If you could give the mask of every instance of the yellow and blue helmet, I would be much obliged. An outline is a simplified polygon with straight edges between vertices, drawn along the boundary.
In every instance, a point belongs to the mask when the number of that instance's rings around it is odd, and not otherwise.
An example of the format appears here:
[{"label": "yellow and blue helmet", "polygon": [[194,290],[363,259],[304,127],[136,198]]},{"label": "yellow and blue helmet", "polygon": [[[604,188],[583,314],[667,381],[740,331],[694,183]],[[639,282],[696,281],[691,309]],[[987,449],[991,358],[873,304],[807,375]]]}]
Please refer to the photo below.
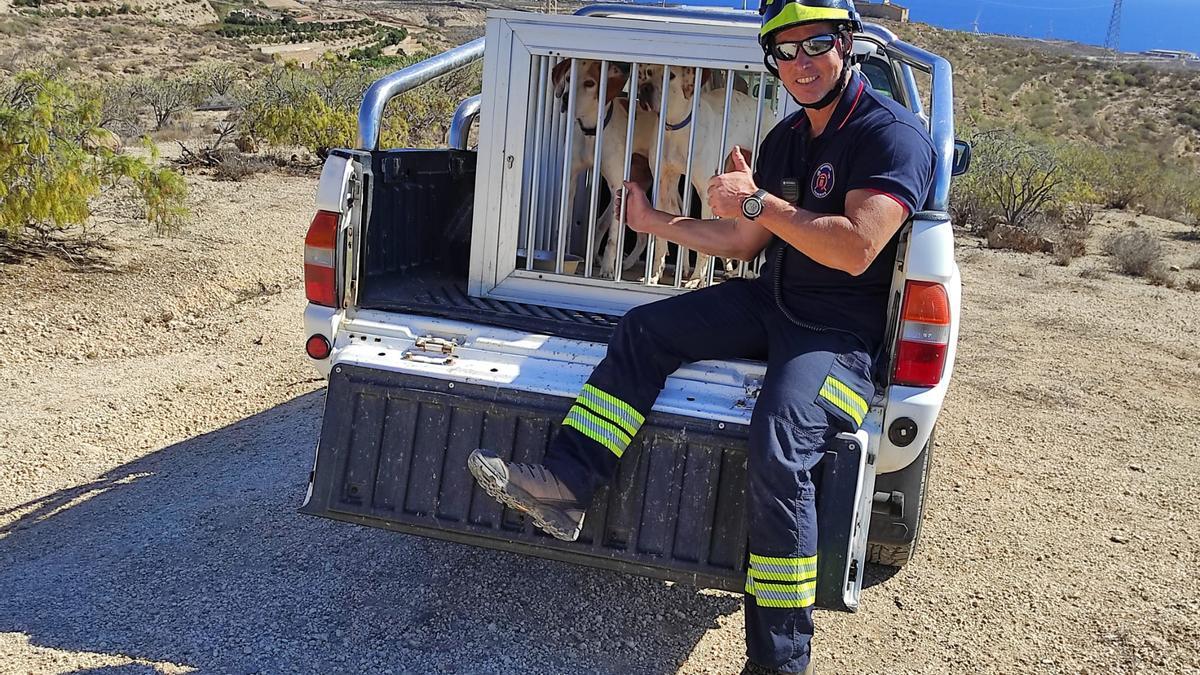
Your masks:
[{"label": "yellow and blue helmet", "polygon": [[863,29],[861,18],[855,8],[852,0],[764,0],[759,11],[762,16],[762,23],[759,34],[760,45],[767,49],[774,34],[786,28],[804,24],[825,21],[832,22],[839,25],[839,29],[858,32]]}]

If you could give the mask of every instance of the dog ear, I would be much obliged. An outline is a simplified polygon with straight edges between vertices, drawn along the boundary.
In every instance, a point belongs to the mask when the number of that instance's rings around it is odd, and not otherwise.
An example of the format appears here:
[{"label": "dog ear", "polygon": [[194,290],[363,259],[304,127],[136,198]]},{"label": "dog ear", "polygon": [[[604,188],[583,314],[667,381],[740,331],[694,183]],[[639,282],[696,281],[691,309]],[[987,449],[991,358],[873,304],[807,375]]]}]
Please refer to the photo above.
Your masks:
[{"label": "dog ear", "polygon": [[[676,76],[684,79],[681,85],[683,93],[685,99],[691,99],[694,93],[695,71],[692,69],[684,69]],[[702,87],[709,77],[709,73],[707,69],[702,69],[701,82]]]},{"label": "dog ear", "polygon": [[556,98],[561,98],[564,94],[568,82],[571,63],[571,59],[565,59],[554,67],[552,71],[551,78],[554,85],[554,94]]},{"label": "dog ear", "polygon": [[750,88],[748,82],[744,78],[734,75],[734,90],[741,93],[749,95],[750,93]]},{"label": "dog ear", "polygon": [[608,103],[621,94],[629,78],[629,72],[622,69],[614,64],[609,64],[607,77],[608,77],[606,96],[606,103]]}]

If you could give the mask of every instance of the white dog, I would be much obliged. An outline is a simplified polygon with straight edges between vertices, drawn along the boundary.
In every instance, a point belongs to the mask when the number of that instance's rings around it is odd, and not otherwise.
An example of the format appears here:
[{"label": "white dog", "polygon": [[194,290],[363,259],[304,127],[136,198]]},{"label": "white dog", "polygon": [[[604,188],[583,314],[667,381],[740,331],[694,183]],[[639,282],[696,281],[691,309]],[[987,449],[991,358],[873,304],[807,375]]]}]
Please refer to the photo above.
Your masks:
[{"label": "white dog", "polygon": [[[600,119],[604,127],[599,174],[606,182],[611,193],[616,196],[623,187],[626,138],[630,112],[628,99],[622,96],[629,77],[628,72],[614,64],[609,64],[607,75],[606,100]],[[599,61],[579,60],[574,93],[576,126],[573,144],[572,175],[574,179],[593,166],[597,119],[599,111],[600,65]],[[636,113],[630,179],[643,184],[644,189],[649,185],[649,170],[646,158],[653,156],[657,132],[657,116],[647,107]],[[597,229],[602,232],[607,226],[608,234],[598,274],[602,278],[613,278],[618,255],[617,246],[619,237],[618,222],[610,207],[597,218]],[[555,97],[563,98],[570,79],[570,61],[566,60],[554,67],[552,74]],[[677,190],[662,193],[658,207],[674,212],[679,210]],[[645,247],[645,235],[638,234],[637,247],[623,263],[623,269],[629,269]],[[667,242],[656,242],[656,247],[665,252]],[[600,244],[600,237],[596,237],[596,245]]]},{"label": "white dog", "polygon": [[[660,194],[677,194],[677,186],[686,171],[690,125],[696,125],[691,181],[701,202],[701,217],[706,219],[714,217],[707,199],[707,183],[710,176],[725,169],[726,158],[720,156],[725,93],[724,89],[703,90],[710,73],[706,70],[701,75],[702,88],[696,118],[692,119],[692,102],[695,86],[694,69],[672,65],[669,70],[664,148],[661,175],[656,177]],[[736,144],[748,154],[754,151],[757,100],[735,87],[732,96],[724,148],[727,155]],[[639,74],[639,100],[647,102],[656,113],[661,105],[663,66],[648,65],[641,68]],[[685,286],[695,288],[706,282],[712,257],[698,252],[696,266]],[[651,276],[655,283],[662,275],[667,252],[664,246],[656,250]],[[770,115],[764,113],[757,140],[762,140],[775,122]],[[687,252],[680,249],[677,264],[684,265],[687,259]],[[666,210],[660,199],[660,210]]]}]

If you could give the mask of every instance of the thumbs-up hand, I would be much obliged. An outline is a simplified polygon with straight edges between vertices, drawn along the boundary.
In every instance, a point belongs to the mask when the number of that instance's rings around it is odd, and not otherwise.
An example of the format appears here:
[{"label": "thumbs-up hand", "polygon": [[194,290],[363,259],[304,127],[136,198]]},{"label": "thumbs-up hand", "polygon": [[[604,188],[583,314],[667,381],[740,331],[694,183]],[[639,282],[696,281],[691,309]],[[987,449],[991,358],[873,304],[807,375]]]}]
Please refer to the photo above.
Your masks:
[{"label": "thumbs-up hand", "polygon": [[709,181],[707,192],[709,204],[715,216],[723,218],[735,218],[740,216],[742,204],[745,198],[750,196],[759,188],[754,184],[753,174],[748,162],[740,147],[734,146],[726,163],[727,172],[713,176]]}]

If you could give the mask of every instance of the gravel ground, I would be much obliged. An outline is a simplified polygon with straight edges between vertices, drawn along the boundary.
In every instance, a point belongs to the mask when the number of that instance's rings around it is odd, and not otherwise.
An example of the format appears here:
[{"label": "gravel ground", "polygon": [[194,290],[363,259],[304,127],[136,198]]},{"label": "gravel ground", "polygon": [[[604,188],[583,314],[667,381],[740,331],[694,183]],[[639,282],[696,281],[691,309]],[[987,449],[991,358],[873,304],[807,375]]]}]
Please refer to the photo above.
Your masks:
[{"label": "gravel ground", "polygon": [[[114,251],[86,269],[52,260],[0,265],[0,597],[0,672],[429,673],[732,673],[741,666],[743,629],[740,597],[321,520],[297,515],[318,432],[323,384],[303,362],[299,262],[316,179],[261,177],[237,185],[192,179],[195,218],[183,234],[168,240],[138,233],[113,236]],[[1110,274],[1084,279],[1080,270],[1105,267],[1096,255],[1056,268],[1046,258],[986,250],[965,236],[958,251],[966,290],[959,360],[939,431],[931,503],[918,559],[895,575],[874,569],[858,615],[819,614],[816,653],[823,672],[1200,672],[1199,507],[1194,484],[1200,472],[1199,295]],[[1175,263],[1186,267],[1200,252],[1174,223],[1142,217],[1140,225],[1162,234]],[[1105,212],[1093,241],[1125,223],[1130,216]]]}]

